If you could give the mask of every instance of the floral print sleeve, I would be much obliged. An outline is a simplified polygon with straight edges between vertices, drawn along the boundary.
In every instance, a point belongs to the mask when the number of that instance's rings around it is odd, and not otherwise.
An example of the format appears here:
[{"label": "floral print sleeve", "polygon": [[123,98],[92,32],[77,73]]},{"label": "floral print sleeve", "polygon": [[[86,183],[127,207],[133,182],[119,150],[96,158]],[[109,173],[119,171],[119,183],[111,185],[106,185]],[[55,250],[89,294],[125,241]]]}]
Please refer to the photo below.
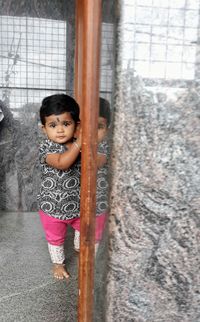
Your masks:
[{"label": "floral print sleeve", "polygon": [[109,148],[108,143],[106,140],[103,140],[103,141],[99,143],[98,148],[98,152],[99,154],[103,154],[107,156],[109,152]]},{"label": "floral print sleeve", "polygon": [[[100,215],[104,213],[108,210],[108,164],[106,163],[105,165],[98,169],[97,174],[97,181],[96,200],[96,214],[97,216]],[[104,140],[99,144],[98,149],[98,153],[106,155],[106,156],[108,160],[109,154],[109,146],[107,141],[105,140]]]},{"label": "floral print sleeve", "polygon": [[41,164],[45,163],[46,161],[46,156],[49,154],[58,153],[62,153],[64,152],[64,148],[63,146],[53,142],[49,140],[44,140],[40,146],[39,151],[39,160]]}]

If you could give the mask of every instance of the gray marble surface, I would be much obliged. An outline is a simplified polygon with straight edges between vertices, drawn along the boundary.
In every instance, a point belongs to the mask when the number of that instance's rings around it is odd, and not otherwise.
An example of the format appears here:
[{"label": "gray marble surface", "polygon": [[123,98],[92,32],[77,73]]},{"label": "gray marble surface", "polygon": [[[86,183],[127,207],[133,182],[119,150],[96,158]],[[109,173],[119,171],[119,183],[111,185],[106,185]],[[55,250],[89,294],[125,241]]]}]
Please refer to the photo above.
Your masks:
[{"label": "gray marble surface", "polygon": [[[107,307],[106,322],[120,321],[135,322],[200,322],[200,196],[200,103],[198,79],[177,81],[153,79],[148,81],[129,66],[123,63],[126,59],[125,42],[126,30],[135,30],[123,15],[124,20],[119,21],[117,50],[118,56],[116,72],[116,86],[114,108],[114,114],[111,186],[109,234],[109,269],[107,283]],[[121,1],[122,9],[130,18],[131,12],[128,8],[127,1]]]},{"label": "gray marble surface", "polygon": [[39,322],[45,321],[52,322],[56,321],[61,322],[73,322],[77,321],[77,295],[78,291],[77,278],[77,264],[78,258],[73,249],[73,232],[69,230],[66,245],[66,250],[67,266],[71,276],[68,281],[55,281],[52,276],[51,271],[51,264],[46,243],[41,226],[38,214],[34,212],[28,213],[10,213],[0,212],[0,287],[0,322],[12,322],[16,321],[25,322]]},{"label": "gray marble surface", "polygon": [[111,196],[109,277],[108,282],[108,321],[121,321],[176,322],[200,322],[200,255],[199,251],[200,233],[199,229],[200,223],[199,211],[200,207],[199,191],[200,183],[200,160],[199,147],[200,131],[198,127],[191,127],[199,124],[199,114],[198,107],[200,102],[195,100],[195,92],[186,94],[190,99],[189,108],[181,102],[181,106],[176,108],[166,103],[162,106],[153,103],[153,97],[145,89],[139,79],[135,78],[128,72],[121,76],[122,90],[117,98],[116,103],[115,123],[113,141]]},{"label": "gray marble surface", "polygon": [[29,111],[21,110],[21,120],[16,120],[13,116],[8,106],[0,102],[0,106],[4,114],[4,118],[0,124],[0,165],[1,163],[0,172],[0,209],[3,210],[16,211],[20,210],[27,211],[37,210],[36,202],[36,198],[38,190],[38,186],[40,181],[40,175],[38,159],[38,149],[40,137],[40,130],[38,126],[38,114],[39,106],[31,105],[31,104],[27,107]]}]

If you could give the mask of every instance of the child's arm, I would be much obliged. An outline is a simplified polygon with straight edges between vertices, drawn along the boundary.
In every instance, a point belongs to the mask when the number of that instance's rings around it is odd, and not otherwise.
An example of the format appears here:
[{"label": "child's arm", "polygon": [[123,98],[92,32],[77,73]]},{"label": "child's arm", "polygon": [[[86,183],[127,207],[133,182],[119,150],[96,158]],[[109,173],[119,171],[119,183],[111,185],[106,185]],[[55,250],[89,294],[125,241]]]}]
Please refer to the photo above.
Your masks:
[{"label": "child's arm", "polygon": [[66,170],[74,163],[78,156],[80,152],[81,146],[81,141],[80,137],[78,138],[77,138],[76,142],[72,143],[68,150],[63,153],[57,153],[47,154],[46,159],[46,163],[51,166],[57,169],[62,170]]},{"label": "child's arm", "polygon": [[97,168],[100,168],[104,166],[107,162],[107,158],[105,154],[99,153],[97,155]]}]

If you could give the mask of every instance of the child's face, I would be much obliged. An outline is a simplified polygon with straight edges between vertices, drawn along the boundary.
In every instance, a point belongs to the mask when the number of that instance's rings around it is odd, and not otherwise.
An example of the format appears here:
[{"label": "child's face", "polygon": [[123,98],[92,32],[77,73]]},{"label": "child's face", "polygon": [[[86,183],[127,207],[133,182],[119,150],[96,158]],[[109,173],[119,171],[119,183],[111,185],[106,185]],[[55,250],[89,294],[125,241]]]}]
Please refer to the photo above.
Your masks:
[{"label": "child's face", "polygon": [[100,142],[106,137],[108,129],[107,122],[106,118],[102,117],[99,117],[98,120],[98,142]]},{"label": "child's face", "polygon": [[51,141],[61,144],[66,143],[72,139],[73,138],[76,126],[74,121],[71,116],[70,113],[65,112],[65,113],[58,115],[54,115],[54,114],[47,117],[45,117],[45,125],[43,126],[43,130],[44,132]]}]

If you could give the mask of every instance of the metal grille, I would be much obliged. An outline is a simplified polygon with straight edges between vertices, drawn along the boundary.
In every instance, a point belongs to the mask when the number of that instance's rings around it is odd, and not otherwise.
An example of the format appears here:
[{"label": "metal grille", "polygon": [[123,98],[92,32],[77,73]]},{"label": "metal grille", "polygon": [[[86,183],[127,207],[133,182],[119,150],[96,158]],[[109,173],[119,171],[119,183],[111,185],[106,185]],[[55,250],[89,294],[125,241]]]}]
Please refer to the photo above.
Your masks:
[{"label": "metal grille", "polygon": [[[66,45],[67,41],[66,36],[66,22],[58,20],[24,17],[0,16],[0,97],[10,107],[15,118],[20,118],[20,109],[28,105],[31,106],[40,103],[45,96],[58,92],[69,92],[72,90],[66,88],[66,77],[67,73],[66,68]],[[100,95],[110,100],[111,99],[112,83],[113,57],[113,24],[103,23],[102,28],[101,72],[101,76]]]},{"label": "metal grille", "polygon": [[192,0],[188,1],[184,0],[136,0],[138,1],[125,0],[126,4],[125,10],[126,22],[128,17],[128,23],[125,27],[125,42],[123,50],[126,57],[124,61],[124,67],[127,68],[127,66],[134,68],[138,74],[144,77],[149,78],[178,79],[183,79],[187,80],[194,79],[198,37],[199,17],[199,0]]},{"label": "metal grille", "polygon": [[13,109],[17,109],[24,104],[31,103],[35,103],[39,101],[46,95],[56,91],[65,91],[66,63],[66,23],[63,21],[24,17],[0,16],[0,39],[1,43],[0,50],[0,65],[1,71],[0,75],[1,93],[2,99]]},{"label": "metal grille", "polygon": [[114,28],[113,24],[109,23],[103,23],[102,26],[102,30],[101,51],[101,66],[100,87],[100,95],[105,98],[111,101],[113,81],[114,58]]}]

